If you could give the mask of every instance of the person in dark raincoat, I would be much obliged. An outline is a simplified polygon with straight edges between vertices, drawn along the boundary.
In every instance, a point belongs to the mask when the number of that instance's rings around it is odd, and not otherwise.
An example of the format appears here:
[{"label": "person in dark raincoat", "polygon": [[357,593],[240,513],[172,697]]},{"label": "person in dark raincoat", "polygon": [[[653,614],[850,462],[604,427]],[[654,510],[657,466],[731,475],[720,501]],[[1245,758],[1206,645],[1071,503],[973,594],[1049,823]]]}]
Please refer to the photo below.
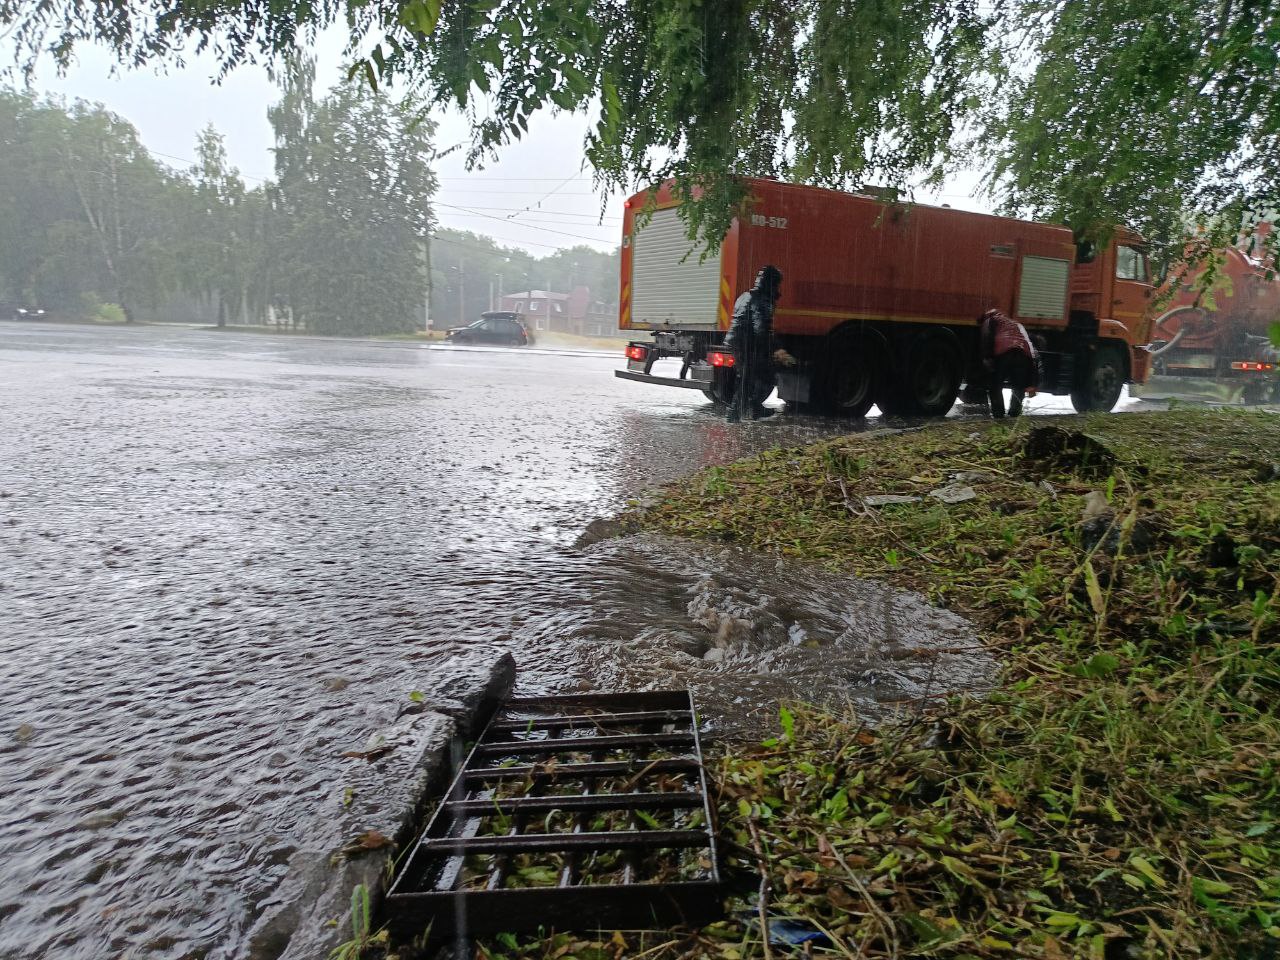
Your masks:
[{"label": "person in dark raincoat", "polygon": [[762,405],[773,387],[772,330],[774,307],[781,294],[782,273],[775,266],[767,265],[760,270],[750,291],[741,294],[735,304],[731,325],[724,344],[734,351],[736,376],[727,419],[731,422],[737,422],[744,418],[761,419],[771,416],[775,413]]},{"label": "person in dark raincoat", "polygon": [[981,316],[980,337],[983,365],[986,372],[988,401],[992,415],[997,418],[1004,418],[1003,384],[1007,382],[1012,390],[1007,413],[1015,417],[1021,414],[1024,395],[1036,387],[1038,380],[1038,356],[1025,328],[998,310],[990,309]]}]

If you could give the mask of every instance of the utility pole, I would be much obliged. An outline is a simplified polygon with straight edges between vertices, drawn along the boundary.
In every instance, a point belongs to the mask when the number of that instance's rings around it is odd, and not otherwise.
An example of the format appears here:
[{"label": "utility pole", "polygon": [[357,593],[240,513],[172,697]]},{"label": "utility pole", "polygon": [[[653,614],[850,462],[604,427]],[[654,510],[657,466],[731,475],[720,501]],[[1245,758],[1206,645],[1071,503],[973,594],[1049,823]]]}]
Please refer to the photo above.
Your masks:
[{"label": "utility pole", "polygon": [[494,280],[492,275],[489,280],[489,310],[491,311],[496,310],[494,298]]},{"label": "utility pole", "polygon": [[432,289],[432,273],[430,239],[429,234],[423,238],[423,256],[425,272],[424,325],[424,332],[430,333],[431,328],[431,318],[430,313]]},{"label": "utility pole", "polygon": [[459,325],[466,325],[465,306],[465,263],[460,257],[459,262]]}]

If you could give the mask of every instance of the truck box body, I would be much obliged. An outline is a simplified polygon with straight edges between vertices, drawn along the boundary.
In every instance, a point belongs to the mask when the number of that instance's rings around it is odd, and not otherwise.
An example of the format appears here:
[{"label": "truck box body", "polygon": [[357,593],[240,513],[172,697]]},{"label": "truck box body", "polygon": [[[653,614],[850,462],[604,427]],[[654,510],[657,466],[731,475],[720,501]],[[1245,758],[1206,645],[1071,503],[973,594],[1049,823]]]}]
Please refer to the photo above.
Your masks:
[{"label": "truck box body", "polygon": [[644,201],[641,195],[624,213],[624,233],[631,238],[622,251],[621,329],[727,329],[733,302],[766,263],[775,264],[784,275],[783,297],[775,312],[776,333],[825,334],[833,324],[855,319],[975,325],[984,309],[997,307],[1027,325],[1065,325],[1075,245],[1068,229],[940,207],[892,205],[870,197],[770,181],[753,181],[754,202],[751,215],[734,221],[719,253],[699,263],[699,251],[693,251],[668,186],[659,189],[652,219],[637,230],[632,227]]}]

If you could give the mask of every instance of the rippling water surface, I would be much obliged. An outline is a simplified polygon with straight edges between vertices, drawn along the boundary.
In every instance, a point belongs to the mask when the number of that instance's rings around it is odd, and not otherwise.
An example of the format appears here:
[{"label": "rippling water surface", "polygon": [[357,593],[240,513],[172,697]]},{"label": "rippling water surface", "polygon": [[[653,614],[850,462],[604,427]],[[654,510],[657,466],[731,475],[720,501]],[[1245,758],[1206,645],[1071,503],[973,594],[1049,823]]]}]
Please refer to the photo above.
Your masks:
[{"label": "rippling water surface", "polygon": [[0,914],[0,958],[242,957],[246,931],[301,845],[329,844],[343,758],[448,663],[512,650],[526,690],[692,685],[713,721],[750,728],[754,712],[792,694],[849,699],[870,714],[939,690],[982,686],[993,671],[964,622],[899,593],[724,548],[640,537],[574,546],[587,523],[652,485],[774,445],[798,444],[842,428],[834,423],[786,421],[730,428],[696,395],[614,380],[614,357],[263,338],[155,328],[102,330],[0,324]]}]

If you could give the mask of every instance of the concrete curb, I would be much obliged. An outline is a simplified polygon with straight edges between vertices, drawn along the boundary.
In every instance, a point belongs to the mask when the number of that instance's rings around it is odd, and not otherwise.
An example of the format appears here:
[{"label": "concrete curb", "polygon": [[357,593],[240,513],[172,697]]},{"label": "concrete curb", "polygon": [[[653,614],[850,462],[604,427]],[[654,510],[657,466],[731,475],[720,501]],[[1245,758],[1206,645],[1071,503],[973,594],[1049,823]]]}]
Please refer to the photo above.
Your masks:
[{"label": "concrete curb", "polygon": [[351,840],[372,830],[391,841],[388,845],[347,857],[340,848],[302,850],[292,857],[288,877],[264,905],[249,935],[247,956],[255,960],[324,960],[336,946],[351,938],[351,897],[357,885],[365,885],[375,914],[389,884],[398,856],[412,840],[432,800],[443,792],[452,767],[460,758],[464,741],[475,736],[514,684],[516,664],[509,652],[487,666],[461,668],[430,684],[431,693],[423,703],[405,710],[389,727],[375,733],[363,749],[388,746],[391,752],[354,769],[345,782],[352,802],[340,814],[343,836]]}]

